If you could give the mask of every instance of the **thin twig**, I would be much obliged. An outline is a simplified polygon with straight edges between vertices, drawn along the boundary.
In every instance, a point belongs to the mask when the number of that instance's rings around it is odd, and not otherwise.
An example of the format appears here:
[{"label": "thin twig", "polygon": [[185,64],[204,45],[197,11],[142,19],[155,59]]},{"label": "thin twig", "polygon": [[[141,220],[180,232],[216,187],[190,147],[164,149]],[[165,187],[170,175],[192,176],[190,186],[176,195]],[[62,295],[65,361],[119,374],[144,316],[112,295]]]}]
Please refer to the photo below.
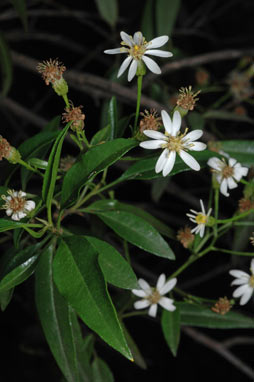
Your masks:
[{"label": "thin twig", "polygon": [[253,380],[254,376],[254,371],[247,365],[226,348],[224,344],[217,341],[211,338],[197,330],[190,327],[183,327],[182,329],[184,332],[186,334],[195,340],[195,341],[200,343],[209,348],[215,352],[219,354],[236,368],[240,370],[240,371],[251,379]]}]

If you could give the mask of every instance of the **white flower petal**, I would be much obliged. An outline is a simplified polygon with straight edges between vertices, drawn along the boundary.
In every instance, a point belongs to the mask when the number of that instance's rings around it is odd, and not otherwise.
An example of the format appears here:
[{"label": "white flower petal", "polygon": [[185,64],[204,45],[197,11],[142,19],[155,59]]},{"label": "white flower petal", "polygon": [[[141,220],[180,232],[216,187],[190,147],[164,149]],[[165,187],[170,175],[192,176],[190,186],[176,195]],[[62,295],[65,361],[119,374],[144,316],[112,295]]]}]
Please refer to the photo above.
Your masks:
[{"label": "white flower petal", "polygon": [[229,166],[232,167],[237,163],[237,160],[233,158],[229,158],[228,163],[229,161]]},{"label": "white flower petal", "polygon": [[208,162],[207,162],[209,166],[218,171],[221,171],[222,166],[224,166],[223,162],[218,158],[216,157],[211,157],[213,158],[209,158]]},{"label": "white flower petal", "polygon": [[164,134],[158,131],[152,130],[144,130],[143,133],[144,134],[149,137],[155,139],[166,140],[167,138]]},{"label": "white flower petal", "polygon": [[137,33],[136,31],[133,37],[134,42],[135,44],[140,46],[142,44],[143,40],[143,36],[142,32],[138,31]]},{"label": "white flower petal", "polygon": [[153,60],[150,58],[146,56],[142,56],[142,59],[150,71],[156,74],[161,74],[161,70],[157,63]]},{"label": "white flower petal", "polygon": [[220,191],[224,196],[228,197],[229,195],[229,193],[227,191],[227,183],[226,179],[223,179],[220,186]]},{"label": "white flower petal", "polygon": [[172,290],[175,286],[177,282],[177,280],[178,279],[174,278],[166,282],[164,286],[159,290],[160,294],[163,295],[167,293]]},{"label": "white flower petal", "polygon": [[191,145],[190,150],[195,151],[202,151],[206,149],[207,145],[201,142],[192,142]]},{"label": "white flower petal", "polygon": [[166,280],[166,278],[165,274],[161,274],[158,279],[157,281],[156,288],[158,290],[159,294],[161,289],[164,285]]},{"label": "white flower petal", "polygon": [[148,296],[147,295],[144,290],[138,289],[132,289],[132,293],[137,296],[140,297],[144,298],[144,297]]},{"label": "white flower petal", "polygon": [[[203,214],[205,214],[205,210],[203,201],[204,200],[200,199],[201,210]],[[197,212],[197,214],[198,214],[198,213]]]},{"label": "white flower petal", "polygon": [[161,148],[161,145],[165,144],[165,141],[161,140],[147,140],[149,141],[144,141],[139,144],[140,147],[147,149],[156,149]]},{"label": "white flower petal", "polygon": [[159,300],[158,304],[162,306],[165,309],[169,311],[173,311],[177,308],[173,305],[174,300],[171,299],[166,297],[163,297]]},{"label": "white flower petal", "polygon": [[24,206],[25,210],[30,211],[32,211],[35,207],[35,202],[31,200],[28,201],[27,200]]},{"label": "white flower petal", "polygon": [[174,55],[170,52],[161,50],[152,50],[148,49],[150,50],[146,50],[145,54],[152,55],[160,57],[171,57]]},{"label": "white flower petal", "polygon": [[125,49],[124,51],[123,48],[116,48],[114,49],[109,49],[104,51],[104,53],[109,54],[115,54],[126,53]]},{"label": "white flower petal", "polygon": [[179,130],[180,130],[181,124],[181,116],[179,112],[177,111],[175,111],[173,115],[172,126],[172,135],[175,136],[176,136]]},{"label": "white flower petal", "polygon": [[233,297],[236,298],[240,297],[241,296],[246,293],[247,290],[248,292],[248,284],[246,284],[239,286],[233,293]]},{"label": "white flower petal", "polygon": [[194,130],[189,133],[184,137],[182,141],[184,141],[184,142],[188,140],[190,142],[195,141],[200,138],[203,134],[203,131],[198,129],[196,130]]},{"label": "white flower petal", "polygon": [[149,284],[143,279],[139,279],[138,282],[141,288],[148,293],[152,292],[151,291],[151,288]]},{"label": "white flower petal", "polygon": [[157,311],[157,304],[152,304],[150,308],[149,307],[148,315],[152,317],[156,317]]},{"label": "white flower petal", "polygon": [[205,224],[199,224],[200,230],[199,228],[199,232],[201,239],[204,235],[205,229]]},{"label": "white flower petal", "polygon": [[133,79],[136,74],[138,65],[138,62],[135,60],[133,60],[130,66],[128,73],[128,80],[129,82]]},{"label": "white flower petal", "polygon": [[253,288],[249,287],[242,296],[239,303],[241,304],[239,305],[245,305],[250,299],[253,293]]},{"label": "white flower petal", "polygon": [[183,150],[180,150],[179,153],[180,156],[185,163],[192,169],[196,171],[198,171],[200,170],[200,166],[196,159],[189,154]]},{"label": "white flower petal", "polygon": [[227,178],[227,181],[229,189],[232,189],[237,188],[238,185],[237,184],[233,179],[234,178],[231,177]]},{"label": "white flower petal", "polygon": [[20,219],[18,213],[14,213],[11,217],[12,220],[19,221]]},{"label": "white flower petal", "polygon": [[7,216],[11,216],[13,212],[13,210],[9,208],[6,210],[6,212]]},{"label": "white flower petal", "polygon": [[229,273],[231,275],[236,278],[242,278],[246,279],[246,276],[249,280],[249,274],[248,274],[245,272],[241,270],[233,269],[234,270],[230,270]]},{"label": "white flower petal", "polygon": [[171,119],[168,113],[164,110],[162,110],[161,113],[161,115],[164,127],[165,127],[165,129],[169,135],[172,135],[172,124]]},{"label": "white flower petal", "polygon": [[150,302],[148,300],[144,299],[142,300],[136,301],[134,304],[134,308],[137,309],[143,309],[149,306],[150,306]]},{"label": "white flower petal", "polygon": [[161,172],[164,167],[165,164],[168,158],[168,150],[166,147],[166,150],[165,148],[159,157],[156,163],[155,170],[156,174],[157,173]]},{"label": "white flower petal", "polygon": [[26,215],[26,213],[22,211],[18,211],[20,212],[17,212],[17,214],[19,218],[18,220],[23,219]]},{"label": "white flower petal", "polygon": [[252,274],[254,275],[254,257],[251,261],[250,269]]},{"label": "white flower petal", "polygon": [[176,156],[176,152],[175,151],[171,151],[169,154],[167,159],[164,165],[162,173],[164,177],[168,175],[171,171],[172,170],[175,163]]},{"label": "white flower petal", "polygon": [[120,67],[118,72],[117,77],[118,78],[122,75],[129,65],[132,60],[132,57],[130,56],[128,56],[122,63]]},{"label": "white flower petal", "polygon": [[248,283],[249,279],[249,275],[248,278],[244,279],[245,278],[238,278],[234,280],[231,284],[231,286],[238,285],[242,285]]},{"label": "white flower petal", "polygon": [[169,37],[167,36],[161,36],[156,38],[155,38],[150,41],[147,46],[148,47],[150,48],[148,49],[154,48],[158,48],[164,45],[168,41]]},{"label": "white flower petal", "polygon": [[121,37],[124,42],[131,47],[134,46],[134,42],[131,36],[130,36],[126,33],[123,31],[121,31],[120,34]]}]

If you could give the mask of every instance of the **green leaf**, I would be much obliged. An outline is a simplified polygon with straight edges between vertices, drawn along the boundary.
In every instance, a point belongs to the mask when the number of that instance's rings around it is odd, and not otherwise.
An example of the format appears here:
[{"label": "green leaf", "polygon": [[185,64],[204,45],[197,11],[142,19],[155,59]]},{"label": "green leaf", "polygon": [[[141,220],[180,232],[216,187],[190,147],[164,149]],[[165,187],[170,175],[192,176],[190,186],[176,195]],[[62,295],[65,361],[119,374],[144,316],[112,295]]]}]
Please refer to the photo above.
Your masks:
[{"label": "green leaf", "polygon": [[163,333],[166,341],[173,355],[175,356],[177,355],[177,351],[180,339],[180,312],[179,308],[176,308],[175,311],[171,312],[164,309],[162,315],[161,321]]},{"label": "green leaf", "polygon": [[109,140],[111,140],[111,141],[116,138],[117,134],[118,127],[117,126],[118,117],[117,116],[117,109],[116,98],[117,97],[113,96],[110,101],[109,105],[108,114],[109,123],[110,127]]},{"label": "green leaf", "polygon": [[118,320],[116,312],[107,290],[104,278],[99,266],[97,253],[85,237],[73,235],[61,241],[53,263],[54,280],[60,292],[75,310],[88,327],[93,330],[107,343],[126,357],[132,360],[132,356],[129,350],[120,324]]},{"label": "green leaf", "polygon": [[2,265],[0,273],[0,292],[8,290],[20,284],[28,278],[34,271],[36,267],[37,262],[39,255],[39,251],[40,243],[36,244],[37,245],[32,245],[21,251],[18,251],[14,254],[10,253],[3,256],[2,261]]},{"label": "green leaf", "polygon": [[93,362],[92,366],[93,374],[93,382],[114,382],[114,378],[112,373],[108,366],[103,360],[98,357],[96,357]]},{"label": "green leaf", "polygon": [[108,140],[110,132],[109,125],[101,129],[92,137],[91,142],[90,140],[91,145],[96,145],[102,143],[103,143]]},{"label": "green leaf", "polygon": [[127,341],[127,343],[133,355],[134,361],[139,367],[145,370],[147,369],[147,366],[145,361],[143,357],[140,352],[140,351],[135,342],[126,328],[123,323],[122,324],[124,331],[125,336]]},{"label": "green leaf", "polygon": [[202,115],[206,119],[210,119],[229,120],[239,122],[244,122],[252,124],[254,123],[253,119],[245,115],[240,115],[233,112],[226,111],[222,110],[210,110]]},{"label": "green leaf", "polygon": [[5,97],[8,93],[11,87],[13,74],[11,57],[10,53],[9,48],[5,40],[4,36],[0,31],[0,64],[2,75],[2,81],[1,95]]},{"label": "green leaf", "polygon": [[175,303],[180,310],[181,321],[181,325],[188,325],[209,328],[227,329],[242,328],[254,328],[254,321],[252,317],[245,316],[240,313],[234,311],[230,311],[224,315],[221,315],[212,311],[209,307],[205,307],[200,305],[185,303]]},{"label": "green leaf", "polygon": [[22,228],[28,224],[24,223],[23,223],[16,221],[4,219],[0,219],[0,232],[2,232],[13,229]]},{"label": "green leaf", "polygon": [[61,115],[58,115],[48,122],[48,123],[43,129],[44,133],[47,132],[53,132],[58,130],[60,126],[61,122]]},{"label": "green leaf", "polygon": [[156,26],[157,34],[158,36],[165,35],[171,36],[178,14],[180,8],[181,2],[180,0],[156,0],[155,3],[155,7]]},{"label": "green leaf", "polygon": [[12,3],[16,10],[23,24],[25,31],[29,30],[28,29],[28,22],[27,13],[26,0],[11,0]]},{"label": "green leaf", "polygon": [[106,242],[91,236],[84,236],[98,254],[98,261],[106,281],[120,288],[127,289],[138,289],[139,287],[137,281],[136,276],[129,264],[115,248]]},{"label": "green leaf", "polygon": [[[119,236],[140,248],[152,254],[170,259],[174,259],[175,257],[171,249],[167,243],[153,226],[141,217],[134,214],[131,210],[127,211],[116,209],[104,211],[104,201],[98,201],[89,206],[89,211],[97,215],[102,221],[116,232]],[[112,207],[114,208],[115,204],[112,200]],[[108,203],[106,208],[110,207],[110,203]]]},{"label": "green leaf", "polygon": [[62,208],[70,205],[75,199],[80,189],[88,180],[90,176],[97,174],[102,171],[107,167],[111,165],[124,155],[124,154],[137,145],[137,141],[133,139],[127,139],[119,138],[91,148],[89,151],[82,155],[80,161],[76,162],[67,173],[64,178],[61,196],[62,200],[61,201]]},{"label": "green leaf", "polygon": [[141,24],[141,30],[146,40],[147,41],[151,41],[154,37],[155,36],[154,29],[154,1],[152,0],[150,0],[145,2]]},{"label": "green leaf", "polygon": [[126,129],[129,125],[131,120],[132,120],[135,115],[134,113],[133,113],[128,116],[122,118],[118,121],[117,134],[117,138],[121,138],[123,136]]},{"label": "green leaf", "polygon": [[69,320],[70,318],[70,309],[65,300],[58,291],[54,283],[52,274],[53,248],[51,245],[47,250],[42,253],[36,272],[35,291],[37,309],[43,330],[48,343],[58,365],[68,382],[79,382],[79,377],[77,363],[77,359],[73,336],[73,329]]},{"label": "green leaf", "polygon": [[34,167],[45,170],[47,168],[48,164],[48,162],[44,160],[42,160],[38,158],[30,158],[28,161],[28,163]]},{"label": "green leaf", "polygon": [[166,190],[168,189],[171,178],[167,177],[161,177],[159,178],[158,178],[153,181],[152,180],[151,196],[152,200],[156,203],[158,203],[160,199]]},{"label": "green leaf", "polygon": [[98,10],[101,16],[110,26],[114,27],[116,24],[118,16],[118,7],[117,0],[95,0]]},{"label": "green leaf", "polygon": [[46,201],[46,205],[48,208],[51,204],[54,192],[57,175],[58,168],[60,160],[61,153],[62,147],[64,140],[65,137],[71,124],[71,122],[69,122],[65,127],[59,134],[54,144],[49,157],[48,164],[44,177],[44,179],[42,189],[42,198]]},{"label": "green leaf", "polygon": [[203,130],[205,124],[205,120],[203,116],[199,113],[195,111],[194,111],[188,114],[188,122],[192,129],[199,129]]},{"label": "green leaf", "polygon": [[[159,157],[159,153],[158,156],[146,159],[142,159],[138,161],[127,169],[122,175],[119,179],[119,183],[120,182],[134,179],[141,180],[148,179],[146,180],[158,178],[162,176],[161,172],[160,174],[155,173],[155,165]],[[215,156],[219,156],[218,154],[208,150],[205,150],[200,152],[191,152],[191,154],[200,164],[201,168],[205,167],[209,158]],[[171,176],[180,173],[184,171],[189,171],[192,169],[185,164],[179,156],[177,156],[173,169],[168,176]]]},{"label": "green leaf", "polygon": [[88,213],[90,208],[93,210],[95,209],[100,212],[111,211],[113,210],[118,211],[122,211],[129,212],[145,220],[153,226],[157,230],[163,235],[171,239],[175,239],[175,235],[173,230],[169,227],[143,209],[125,203],[121,203],[116,200],[109,200],[105,199],[105,200],[98,201],[89,206],[86,210]]},{"label": "green leaf", "polygon": [[0,294],[0,303],[1,311],[5,311],[6,308],[10,302],[12,298],[14,290],[14,288],[12,288],[5,291],[2,291]]},{"label": "green leaf", "polygon": [[253,166],[254,158],[254,140],[229,140],[225,141],[215,141],[216,147],[230,155],[230,157],[237,159],[241,164],[249,167]]}]

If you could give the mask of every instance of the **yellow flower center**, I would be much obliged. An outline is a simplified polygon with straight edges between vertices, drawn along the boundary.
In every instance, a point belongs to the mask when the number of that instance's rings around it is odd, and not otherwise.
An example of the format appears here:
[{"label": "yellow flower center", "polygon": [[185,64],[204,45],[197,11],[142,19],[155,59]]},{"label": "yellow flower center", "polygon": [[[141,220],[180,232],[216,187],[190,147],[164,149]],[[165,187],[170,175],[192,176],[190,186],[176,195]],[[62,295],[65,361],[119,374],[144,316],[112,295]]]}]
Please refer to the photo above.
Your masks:
[{"label": "yellow flower center", "polygon": [[157,304],[161,298],[161,296],[157,289],[154,289],[151,295],[147,297],[147,300],[152,304]]},{"label": "yellow flower center", "polygon": [[206,224],[207,220],[207,216],[201,213],[199,214],[195,217],[195,219],[198,225],[199,224]]},{"label": "yellow flower center", "polygon": [[168,148],[170,152],[171,151],[176,151],[178,154],[180,150],[184,150],[186,151],[192,147],[192,144],[187,144],[188,140],[182,142],[183,138],[184,138],[188,131],[187,127],[185,131],[182,135],[179,131],[177,135],[178,136],[170,136],[166,131],[165,134],[168,138],[166,139],[169,141],[161,146],[163,148]]},{"label": "yellow flower center", "polygon": [[251,275],[249,279],[249,284],[253,289],[254,287],[254,275]]},{"label": "yellow flower center", "polygon": [[129,49],[129,53],[133,58],[137,60],[141,60],[146,50],[146,46],[144,43],[140,45],[135,45]]}]

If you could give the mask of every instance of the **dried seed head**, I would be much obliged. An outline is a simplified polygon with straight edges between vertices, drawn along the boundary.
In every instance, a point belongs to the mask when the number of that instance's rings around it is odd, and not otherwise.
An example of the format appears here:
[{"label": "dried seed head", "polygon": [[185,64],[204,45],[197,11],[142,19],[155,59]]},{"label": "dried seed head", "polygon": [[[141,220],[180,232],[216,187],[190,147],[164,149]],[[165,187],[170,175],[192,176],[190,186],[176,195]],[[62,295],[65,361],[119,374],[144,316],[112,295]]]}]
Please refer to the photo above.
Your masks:
[{"label": "dried seed head", "polygon": [[191,233],[191,228],[187,226],[186,227],[179,229],[177,235],[177,240],[181,242],[181,243],[184,247],[185,248],[189,248],[192,244],[194,240],[195,235]]},{"label": "dried seed head", "polygon": [[196,71],[195,76],[197,84],[201,86],[206,85],[209,83],[210,76],[208,72],[204,69],[202,68],[200,68]]},{"label": "dried seed head", "polygon": [[83,130],[84,126],[85,114],[83,114],[81,110],[84,107],[82,106],[74,107],[74,106],[71,102],[69,108],[65,108],[65,113],[63,113],[62,118],[63,122],[67,123],[72,121],[71,129],[74,131],[79,131]]},{"label": "dried seed head", "polygon": [[254,94],[254,89],[253,89],[251,84],[250,79],[246,72],[232,71],[234,72],[231,72],[227,80],[227,82],[230,88],[230,90],[235,99],[241,101],[246,99],[250,97]]},{"label": "dried seed head", "polygon": [[211,309],[212,311],[219,314],[224,315],[232,308],[232,304],[228,299],[227,297],[222,298],[222,296],[215,304]]},{"label": "dried seed head", "polygon": [[0,135],[0,160],[3,160],[1,159],[6,158],[10,163],[15,164],[21,159],[21,156],[18,150],[16,150],[16,148],[10,145],[9,142]]},{"label": "dried seed head", "polygon": [[145,111],[140,113],[140,114],[143,118],[140,121],[140,133],[143,133],[144,130],[158,130],[161,124],[161,117],[159,117],[156,110],[154,109],[150,109],[150,111],[146,110]]},{"label": "dried seed head", "polygon": [[47,61],[42,61],[44,62],[38,64],[37,67],[38,72],[41,73],[42,76],[46,84],[46,85],[53,84],[61,79],[63,74],[66,69],[66,67],[60,62],[56,59],[52,60],[51,58]]},{"label": "dried seed head", "polygon": [[245,197],[246,198],[241,198],[238,203],[240,213],[241,212],[249,211],[249,210],[254,208],[254,201],[250,199]]},{"label": "dried seed head", "polygon": [[247,111],[246,110],[243,106],[239,105],[240,106],[235,107],[234,112],[236,115],[244,116],[247,115]]},{"label": "dried seed head", "polygon": [[197,101],[198,101],[197,95],[200,93],[200,90],[194,93],[192,90],[192,86],[187,87],[183,87],[179,89],[179,95],[177,101],[177,105],[186,110],[193,110]]}]

